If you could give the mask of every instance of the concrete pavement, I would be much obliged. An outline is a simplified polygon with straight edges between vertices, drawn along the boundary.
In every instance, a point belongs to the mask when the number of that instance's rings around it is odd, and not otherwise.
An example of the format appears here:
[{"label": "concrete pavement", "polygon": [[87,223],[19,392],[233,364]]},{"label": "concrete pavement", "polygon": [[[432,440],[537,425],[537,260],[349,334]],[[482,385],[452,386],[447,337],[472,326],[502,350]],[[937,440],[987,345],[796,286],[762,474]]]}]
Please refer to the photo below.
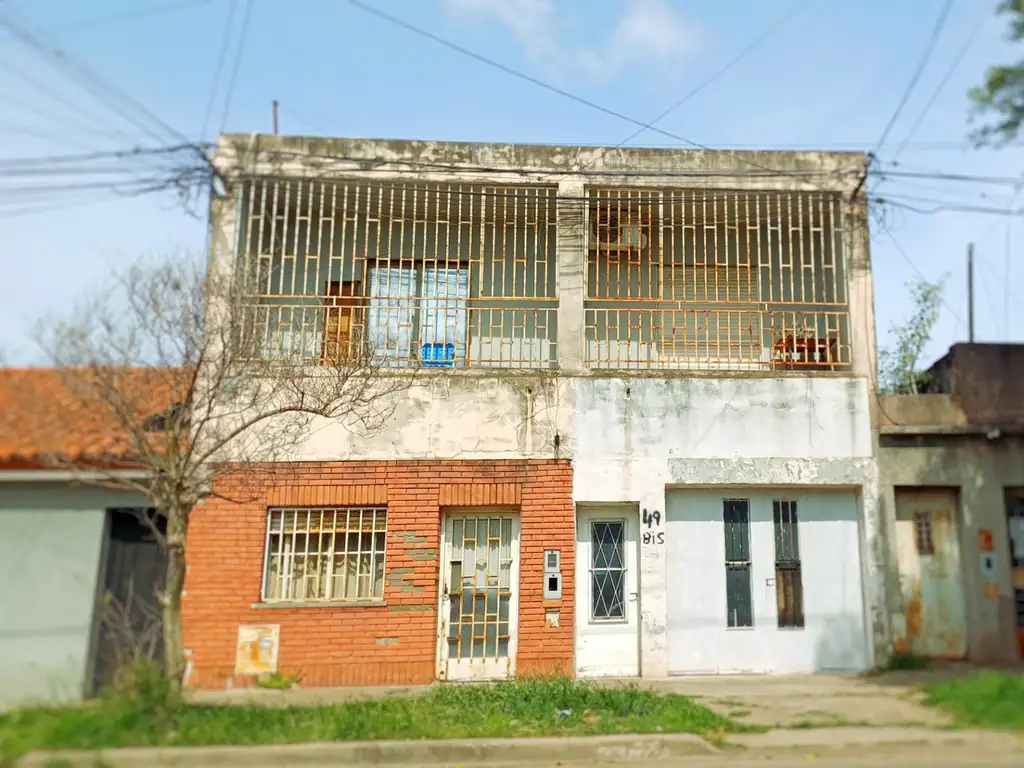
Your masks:
[{"label": "concrete pavement", "polygon": [[937,674],[917,673],[911,674],[869,676],[801,675],[763,676],[744,675],[679,677],[654,681],[637,681],[641,686],[689,697],[720,714],[746,724],[776,728],[817,728],[833,726],[883,726],[943,727],[950,724],[950,718],[942,712],[923,706],[920,685],[931,681]]},{"label": "concrete pavement", "polygon": [[[801,728],[856,725],[941,727],[949,724],[949,718],[942,713],[923,706],[918,688],[924,682],[977,671],[965,665],[936,670],[891,673],[874,677],[823,675],[758,676],[748,675],[676,677],[663,679],[610,680],[594,681],[598,685],[634,684],[666,693],[680,694],[694,699],[718,713],[747,724],[771,727]],[[189,699],[197,703],[299,707],[335,704],[339,702],[424,695],[433,686],[395,686],[372,688],[326,688],[282,690],[247,689],[190,692]]]}]

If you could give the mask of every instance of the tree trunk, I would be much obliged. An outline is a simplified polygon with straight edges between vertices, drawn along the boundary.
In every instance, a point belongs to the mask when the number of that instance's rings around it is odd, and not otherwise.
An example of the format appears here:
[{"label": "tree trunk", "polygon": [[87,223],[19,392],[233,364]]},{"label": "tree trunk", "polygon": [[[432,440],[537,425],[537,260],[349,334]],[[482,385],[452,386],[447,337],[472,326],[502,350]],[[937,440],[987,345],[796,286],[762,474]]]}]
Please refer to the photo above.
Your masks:
[{"label": "tree trunk", "polygon": [[162,604],[162,612],[164,647],[164,674],[177,685],[182,685],[185,671],[185,663],[181,609],[181,598],[186,572],[185,544],[187,517],[187,513],[180,510],[168,510],[167,529],[167,566]]}]

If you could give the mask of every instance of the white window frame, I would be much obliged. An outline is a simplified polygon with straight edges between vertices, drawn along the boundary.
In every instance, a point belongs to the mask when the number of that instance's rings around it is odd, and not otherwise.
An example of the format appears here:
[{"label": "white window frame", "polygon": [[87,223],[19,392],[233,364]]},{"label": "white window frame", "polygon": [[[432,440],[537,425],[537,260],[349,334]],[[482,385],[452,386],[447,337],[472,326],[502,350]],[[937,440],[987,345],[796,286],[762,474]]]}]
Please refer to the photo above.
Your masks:
[{"label": "white window frame", "polygon": [[[387,566],[388,512],[386,505],[355,506],[354,505],[308,507],[286,506],[271,507],[267,511],[261,593],[261,602],[277,604],[359,603],[383,601],[386,584]],[[327,566],[323,577],[317,576],[317,597],[289,597],[292,565],[296,556],[294,549],[297,536],[306,536],[306,546],[302,556],[327,557]],[[363,515],[371,513],[370,584],[369,594],[359,595],[359,567],[363,551],[361,545],[353,552],[348,551],[348,537],[355,531],[361,538]],[[335,575],[334,567],[335,559],[339,554],[344,557],[357,556],[356,592],[354,596],[333,594]],[[323,553],[320,548],[311,549],[308,541],[316,534],[318,543],[323,540],[323,533],[311,534],[316,514],[322,524],[328,514],[333,517],[329,551]],[[303,516],[305,532],[298,532],[299,525],[293,525],[291,535],[292,551],[285,553],[285,537],[286,521],[289,515]],[[271,563],[274,556],[288,560],[289,568],[279,567],[277,597],[271,597],[272,589]],[[373,542],[378,534],[383,535],[384,543],[379,553]],[[281,536],[280,549],[272,551],[272,536]],[[280,515],[280,529],[275,532],[271,528],[275,515]],[[352,513],[359,513],[358,528],[352,529]],[[380,594],[377,594],[375,574],[380,570]],[[383,527],[377,528],[377,521],[383,519]]]}]

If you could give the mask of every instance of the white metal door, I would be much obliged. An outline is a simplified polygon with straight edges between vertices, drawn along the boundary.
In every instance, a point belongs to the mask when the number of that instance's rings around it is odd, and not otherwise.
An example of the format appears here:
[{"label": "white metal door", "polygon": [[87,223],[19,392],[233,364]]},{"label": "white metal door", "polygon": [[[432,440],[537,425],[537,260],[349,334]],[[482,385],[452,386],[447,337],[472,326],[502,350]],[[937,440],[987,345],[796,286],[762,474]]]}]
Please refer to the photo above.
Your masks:
[{"label": "white metal door", "polygon": [[440,604],[441,626],[439,656],[439,678],[446,680],[475,680],[509,678],[514,674],[517,638],[519,561],[519,519],[514,513],[490,511],[449,516],[445,520]]},{"label": "white metal door", "polygon": [[576,582],[578,599],[576,611],[577,646],[576,661],[578,675],[591,677],[608,676],[639,676],[638,514],[635,507],[617,507],[577,511],[577,526]]},{"label": "white metal door", "polygon": [[674,489],[666,492],[669,674],[798,673],[862,671],[868,663],[859,541],[858,503],[853,492],[786,488],[737,488],[720,490]]}]

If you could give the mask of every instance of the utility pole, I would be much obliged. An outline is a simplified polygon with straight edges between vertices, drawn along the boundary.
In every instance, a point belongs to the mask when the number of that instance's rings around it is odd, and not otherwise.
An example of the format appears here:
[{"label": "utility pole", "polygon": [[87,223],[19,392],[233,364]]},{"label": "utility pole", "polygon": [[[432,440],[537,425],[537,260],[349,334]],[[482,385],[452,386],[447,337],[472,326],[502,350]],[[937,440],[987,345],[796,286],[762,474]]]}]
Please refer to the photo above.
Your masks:
[{"label": "utility pole", "polygon": [[278,100],[273,100],[272,104],[273,110],[273,135],[278,137],[279,133],[279,104]]},{"label": "utility pole", "polygon": [[968,341],[973,344],[975,339],[974,322],[974,243],[969,243],[967,247],[967,303],[968,325]]}]

